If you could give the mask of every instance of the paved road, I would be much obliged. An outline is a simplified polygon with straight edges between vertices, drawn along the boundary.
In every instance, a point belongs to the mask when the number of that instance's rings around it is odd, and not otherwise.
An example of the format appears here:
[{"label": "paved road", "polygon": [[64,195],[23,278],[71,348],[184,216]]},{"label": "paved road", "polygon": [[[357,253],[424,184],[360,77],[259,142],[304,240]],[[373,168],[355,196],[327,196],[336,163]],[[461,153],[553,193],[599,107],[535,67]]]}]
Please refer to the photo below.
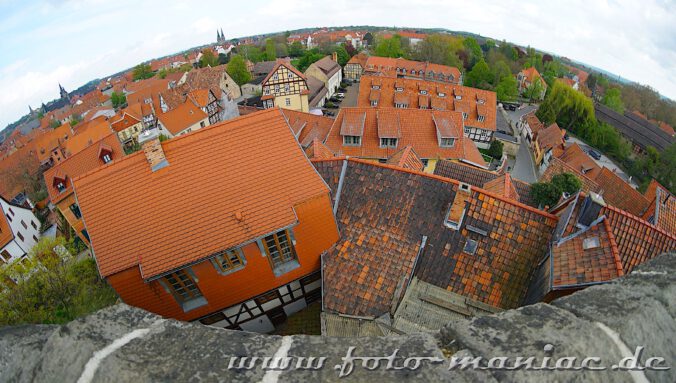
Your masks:
[{"label": "paved road", "polygon": [[517,134],[516,129],[516,122],[524,115],[532,111],[537,109],[538,105],[526,105],[521,108],[515,111],[511,111],[507,110],[505,111],[507,115],[507,119],[511,126],[513,130],[513,134],[515,135]]},{"label": "paved road", "polygon": [[521,139],[521,144],[515,160],[510,166],[512,165],[511,176],[522,181],[529,183],[537,182],[537,177],[533,158],[530,149],[525,141]]},{"label": "paved road", "polygon": [[359,83],[355,83],[347,87],[347,89],[345,93],[345,97],[342,103],[341,102],[341,107],[353,107],[357,106],[357,102],[359,87]]}]

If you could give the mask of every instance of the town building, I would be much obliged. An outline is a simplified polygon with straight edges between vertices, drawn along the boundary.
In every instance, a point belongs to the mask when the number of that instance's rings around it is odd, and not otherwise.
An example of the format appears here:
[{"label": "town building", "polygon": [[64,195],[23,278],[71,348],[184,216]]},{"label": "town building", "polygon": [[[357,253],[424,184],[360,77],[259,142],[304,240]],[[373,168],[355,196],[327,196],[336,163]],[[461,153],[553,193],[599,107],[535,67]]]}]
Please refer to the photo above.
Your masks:
[{"label": "town building", "polygon": [[309,102],[308,95],[310,94],[305,75],[299,71],[288,62],[284,60],[277,60],[275,67],[270,71],[262,82],[262,88],[263,94],[261,98],[264,108],[267,109],[278,107],[306,112],[309,112]]},{"label": "town building", "polygon": [[385,162],[393,155],[404,147],[411,146],[422,161],[427,172],[433,172],[437,162],[442,159],[451,159],[487,169],[486,164],[473,141],[463,135],[463,122],[461,113],[452,111],[439,111],[415,109],[357,107],[355,108],[341,108],[324,142],[333,152],[340,156],[347,155],[375,161]]},{"label": "town building", "polygon": [[656,125],[632,112],[627,111],[623,114],[618,113],[604,105],[596,102],[594,106],[596,119],[601,122],[607,123],[615,128],[618,132],[632,143],[634,152],[638,154],[645,154],[648,147],[652,147],[661,152],[665,150],[676,141],[674,137],[670,135]]},{"label": "town building", "polygon": [[357,81],[360,79],[364,71],[369,56],[365,52],[361,52],[351,57],[343,69],[345,78],[350,80]]},{"label": "town building", "polygon": [[110,132],[107,136],[91,143],[87,147],[46,171],[43,175],[51,203],[56,206],[80,239],[86,244],[90,244],[88,233],[85,227],[80,209],[73,190],[73,180],[82,175],[123,157],[124,151],[116,135]]},{"label": "town building", "polygon": [[100,273],[126,303],[171,318],[242,330],[268,332],[288,316],[321,297],[320,256],[338,240],[337,225],[332,212],[329,188],[307,159],[280,109],[276,108],[229,120],[171,140],[160,142],[157,131],[144,132],[140,138],[142,150],[75,180],[74,186]]},{"label": "town building", "polygon": [[390,77],[409,78],[422,79],[432,81],[444,82],[454,84],[462,84],[462,75],[458,68],[433,63],[408,60],[401,58],[391,58],[385,57],[371,56],[367,59],[364,71],[365,73],[374,74]]},{"label": "town building", "polygon": [[547,84],[542,77],[535,67],[531,67],[521,70],[517,75],[518,89],[519,93],[523,94],[524,92],[537,82],[539,82],[541,87],[541,93],[535,97],[541,100],[544,99],[547,88]]},{"label": "town building", "polygon": [[0,196],[0,267],[7,264],[17,261],[21,261],[23,258],[39,240],[40,236],[40,222],[31,209],[16,205],[11,203],[4,198]]},{"label": "town building", "polygon": [[189,101],[186,102],[171,110],[159,115],[158,129],[160,134],[171,138],[192,132],[211,125],[209,117],[201,108]]},{"label": "town building", "polygon": [[560,129],[556,123],[553,123],[546,128],[539,130],[535,139],[532,145],[533,152],[535,159],[535,165],[539,166],[540,172],[544,172],[553,156],[558,157],[563,154],[565,143],[565,130]]},{"label": "town building", "polygon": [[332,97],[339,87],[342,81],[342,71],[340,66],[337,61],[337,54],[334,52],[331,56],[327,56],[311,64],[304,73],[306,77],[313,77],[320,80],[325,86],[328,92],[328,98]]},{"label": "town building", "polygon": [[112,128],[116,133],[120,142],[127,148],[133,147],[138,141],[138,136],[145,128],[142,117],[135,115],[129,110],[124,110],[118,118],[113,118],[111,124]]},{"label": "town building", "polygon": [[326,117],[322,115],[319,115],[286,109],[282,109],[282,111],[297,140],[302,147],[302,148],[307,149],[316,139],[323,143],[327,136],[334,122],[333,118]]},{"label": "town building", "polygon": [[463,119],[462,123],[464,135],[473,140],[478,147],[488,148],[496,130],[496,96],[495,92],[456,85],[412,79],[374,76],[364,76],[361,81],[357,105],[361,107],[392,108],[412,108],[426,110],[453,111],[460,112]]}]

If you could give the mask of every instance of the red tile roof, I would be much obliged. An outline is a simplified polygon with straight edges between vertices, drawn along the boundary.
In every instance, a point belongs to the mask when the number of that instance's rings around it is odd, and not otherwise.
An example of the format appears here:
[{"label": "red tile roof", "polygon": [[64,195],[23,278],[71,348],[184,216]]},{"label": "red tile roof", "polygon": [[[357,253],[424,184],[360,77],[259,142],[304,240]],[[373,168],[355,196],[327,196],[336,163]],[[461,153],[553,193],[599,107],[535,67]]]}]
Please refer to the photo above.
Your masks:
[{"label": "red tile roof", "polygon": [[648,207],[650,202],[639,192],[608,168],[603,167],[595,179],[595,181],[601,189],[601,193],[605,201],[609,204],[637,216],[641,216]]},{"label": "red tile roof", "polygon": [[412,146],[406,146],[401,150],[390,157],[387,161],[387,163],[393,165],[401,167],[407,169],[418,171],[422,171],[424,169],[424,165],[418,157],[415,152]]},{"label": "red tile roof", "polygon": [[390,58],[386,57],[370,56],[367,60],[364,68],[366,72],[378,74],[390,77],[395,77],[399,74],[404,74],[403,72],[398,73],[397,68],[406,70],[405,75],[411,77],[426,78],[430,79],[431,76],[438,80],[438,75],[446,76],[442,81],[456,84],[460,83],[461,74],[458,68],[425,62],[412,61],[401,58]]},{"label": "red tile roof", "polygon": [[547,85],[540,74],[535,67],[531,67],[529,68],[523,69],[521,72],[529,83],[534,83],[535,79],[540,79],[541,82],[543,87],[546,89]]},{"label": "red tile roof", "polygon": [[546,151],[551,148],[554,156],[558,156],[563,155],[565,139],[564,141],[565,131],[559,128],[559,127],[555,122],[548,127],[538,132],[536,139],[542,151]]},{"label": "red tile roof", "polygon": [[648,219],[652,217],[654,224],[659,227],[672,234],[676,234],[676,197],[672,194],[663,186],[653,179],[650,183],[644,195],[648,201],[651,201],[647,210],[643,216],[644,219]]},{"label": "red tile roof", "polygon": [[66,156],[69,157],[79,152],[94,142],[99,141],[113,132],[109,122],[104,116],[100,116],[86,123],[80,123],[84,126],[77,125],[76,134],[64,143],[64,147]]},{"label": "red tile roof", "polygon": [[141,122],[141,116],[133,116],[133,111],[127,110],[125,109],[120,116],[116,116],[110,119],[112,129],[116,132],[120,132],[128,128]]},{"label": "red tile roof", "polygon": [[[110,133],[100,140],[93,142],[85,148],[47,170],[43,174],[51,202],[55,204],[57,203],[72,193],[72,180],[86,173],[104,165],[103,161],[100,157],[100,151],[102,146],[108,148],[112,151],[111,158],[114,160],[118,160],[124,156],[124,151],[115,133]],[[54,179],[55,175],[64,181],[67,188],[64,192],[60,192],[55,186]]]},{"label": "red tile roof", "polygon": [[563,153],[559,158],[578,173],[583,174],[592,180],[596,178],[601,171],[601,167],[576,143],[573,144],[565,148]]},{"label": "red tile roof", "polygon": [[520,197],[512,181],[511,177],[508,173],[502,175],[498,177],[493,180],[487,182],[482,186],[486,190],[513,200],[520,201]]},{"label": "red tile roof", "polygon": [[558,158],[552,156],[549,165],[543,174],[540,179],[541,182],[546,181],[551,181],[554,175],[555,175],[567,172],[576,175],[582,183],[582,190],[586,193],[593,192],[598,193],[601,191],[601,187],[592,179],[580,172],[579,168],[575,168]]},{"label": "red tile roof", "polygon": [[[464,121],[464,125],[492,131],[496,131],[496,93],[489,91],[455,85],[412,79],[392,78],[368,76],[362,76],[357,104],[361,107],[371,106],[372,92],[379,92],[377,107],[393,107],[397,104],[402,104],[409,108],[419,109],[421,105],[426,108],[464,112],[468,114],[468,118]],[[400,92],[396,91],[396,83],[401,83],[404,89]],[[453,94],[461,95],[462,100],[455,100]],[[373,90],[371,85],[380,85],[380,90]],[[422,85],[423,90],[427,90],[427,95],[420,95]],[[479,122],[479,114],[483,112],[484,120]],[[445,95],[440,98],[440,93]]]},{"label": "red tile roof", "polygon": [[[462,127],[462,117],[460,113],[448,111],[436,111],[415,109],[375,108],[342,108],[339,113],[325,141],[326,145],[339,155],[346,155],[369,158],[387,159],[403,147],[411,145],[420,158],[427,159],[453,159],[466,160],[481,167],[486,165],[474,143],[462,134],[458,134],[454,147],[440,147],[435,123],[432,117],[434,115],[436,119],[448,119],[453,121],[453,126]],[[377,118],[383,118],[386,114],[398,115],[399,119],[401,136],[398,141],[398,148],[381,148],[379,139]],[[361,146],[349,146],[343,145],[343,135],[353,135],[362,136]]]},{"label": "red tile roof", "polygon": [[157,116],[162,125],[173,135],[177,135],[182,131],[203,120],[208,118],[207,114],[201,109],[190,101],[187,101],[175,108]]},{"label": "red tile roof", "polygon": [[318,139],[316,137],[309,146],[305,150],[305,155],[310,159],[324,159],[335,158],[335,154]]},{"label": "red tile roof", "polygon": [[326,117],[304,112],[287,109],[281,109],[291,127],[298,126],[302,127],[299,133],[294,131],[299,142],[304,148],[309,146],[315,138],[321,141],[325,139],[334,121],[333,118]]},{"label": "red tile roof", "polygon": [[[139,265],[143,278],[148,279],[203,259],[218,251],[233,247],[296,223],[295,205],[308,199],[328,192],[326,184],[312,167],[297,143],[282,113],[276,108],[226,121],[162,143],[162,147],[169,165],[153,173],[142,151],[76,179],[75,189],[101,274],[105,277],[120,271]],[[243,220],[237,220],[234,215],[241,215]]]}]

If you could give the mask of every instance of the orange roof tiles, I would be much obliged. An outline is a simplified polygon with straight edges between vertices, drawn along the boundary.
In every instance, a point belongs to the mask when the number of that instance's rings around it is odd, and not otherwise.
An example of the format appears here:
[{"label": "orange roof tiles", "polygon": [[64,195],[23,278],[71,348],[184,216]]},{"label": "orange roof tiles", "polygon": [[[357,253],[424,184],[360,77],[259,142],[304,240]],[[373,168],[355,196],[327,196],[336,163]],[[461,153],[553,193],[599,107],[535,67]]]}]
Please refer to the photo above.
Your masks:
[{"label": "orange roof tiles", "polygon": [[[339,113],[325,141],[326,145],[339,155],[347,155],[368,158],[387,159],[403,147],[411,145],[420,158],[427,159],[438,159],[438,158],[467,160],[480,166],[486,166],[485,162],[475,145],[470,139],[461,134],[456,135],[455,144],[451,147],[441,147],[439,141],[433,117],[438,120],[445,119],[452,121],[450,125],[462,127],[462,117],[458,112],[422,110],[418,109],[374,108],[367,108],[342,108]],[[398,115],[400,134],[396,148],[385,148],[380,146],[381,142],[378,133],[378,119],[388,118],[392,119]],[[356,146],[343,144],[343,138],[347,135],[362,136],[361,145]]]},{"label": "orange roof tiles", "polygon": [[347,64],[357,64],[364,68],[368,59],[368,55],[362,52],[359,53],[351,57]]},{"label": "orange roof tiles", "polygon": [[553,149],[553,156],[560,156],[563,152],[565,131],[559,128],[559,127],[555,122],[548,127],[538,132],[536,139],[541,149],[545,151],[549,149]]},{"label": "orange roof tiles", "polygon": [[[239,245],[297,223],[294,206],[310,198],[328,193],[327,185],[317,174],[300,148],[281,111],[271,109],[219,123],[161,144],[169,165],[153,173],[142,151],[75,179],[75,188],[100,271],[104,277],[138,265],[145,280],[206,258],[218,251]],[[237,211],[243,216],[241,221],[234,218]]]},{"label": "orange roof tiles", "polygon": [[657,226],[672,234],[676,234],[676,197],[672,194],[664,187],[655,180],[652,179],[644,195],[648,201],[651,201],[649,207],[646,211],[643,216],[644,219],[652,219],[652,222]]},{"label": "orange roof tiles", "polygon": [[141,122],[141,117],[132,115],[133,111],[129,110],[123,110],[121,116],[117,117],[117,116],[110,119],[112,121],[111,125],[112,129],[116,132],[120,132],[128,128]]},{"label": "orange roof tiles", "polygon": [[582,183],[582,190],[586,193],[590,192],[600,193],[601,188],[594,180],[585,175],[580,172],[579,168],[575,168],[558,158],[552,156],[549,165],[541,177],[540,181],[551,181],[554,175],[555,175],[567,172],[571,173],[577,176]]},{"label": "orange roof tiles", "polygon": [[390,157],[387,161],[388,164],[395,165],[400,167],[417,171],[421,171],[424,169],[424,165],[418,157],[415,152],[411,145],[405,147],[401,150]]},{"label": "orange roof tiles", "polygon": [[[384,76],[393,77],[399,75],[436,80],[458,84],[460,82],[461,74],[458,68],[437,64],[408,60],[401,58],[391,58],[387,57],[369,56],[364,67],[366,72],[380,74]],[[439,78],[440,74],[443,78]]]},{"label": "orange roof tiles", "polygon": [[[0,249],[6,245],[13,240],[14,236],[6,216],[4,215],[9,213],[3,211],[2,206],[0,206]],[[5,262],[0,259],[0,265]]]},{"label": "orange roof tiles", "polygon": [[294,132],[296,135],[299,142],[304,148],[311,144],[313,140],[318,139],[323,142],[327,135],[335,119],[304,112],[287,109],[280,109],[285,116],[290,126],[301,125],[303,129],[299,132]]},{"label": "orange roof tiles", "polygon": [[65,142],[64,148],[66,157],[74,155],[93,143],[102,139],[111,133],[112,133],[112,129],[108,120],[104,116],[100,116],[82,125],[84,126],[77,126],[76,134]]},{"label": "orange roof tiles", "polygon": [[510,174],[506,173],[498,177],[493,180],[487,182],[482,186],[486,190],[505,197],[519,201],[520,197],[512,181]]},{"label": "orange roof tiles", "polygon": [[[80,151],[79,151],[60,163],[55,165],[46,171],[43,174],[51,202],[55,204],[72,193],[72,180],[79,176],[104,165],[103,161],[100,157],[101,146],[108,148],[112,151],[111,157],[114,161],[124,156],[124,152],[118,139],[114,133],[109,132],[108,135],[101,139],[93,142]],[[59,192],[54,183],[54,177],[59,178],[65,182],[66,188],[65,192]]]},{"label": "orange roof tiles", "polygon": [[540,79],[541,82],[544,88],[547,86],[545,82],[542,78],[540,74],[535,67],[531,67],[529,68],[523,69],[521,72],[529,83],[533,83],[536,79]]},{"label": "orange roof tiles", "polygon": [[195,124],[203,120],[208,118],[207,114],[201,109],[190,101],[188,101],[165,113],[158,115],[158,119],[162,124],[172,135],[176,135]]},{"label": "orange roof tiles", "polygon": [[[371,106],[372,92],[379,92],[377,107],[394,107],[396,103],[412,109],[429,108],[437,110],[447,110],[467,113],[467,118],[464,122],[464,125],[492,131],[496,131],[496,93],[489,91],[455,85],[412,79],[366,76],[362,76],[358,98],[357,105],[361,107]],[[404,88],[402,92],[396,91],[396,83],[401,83]],[[373,85],[380,86],[379,90],[372,90]],[[460,100],[454,99],[453,94],[463,98]],[[478,120],[482,112],[484,117],[483,121]],[[421,85],[423,90],[428,94],[421,94]],[[433,94],[429,90],[434,90]]]},{"label": "orange roof tiles", "polygon": [[388,113],[386,110],[382,113],[376,112],[376,119],[378,135],[379,138],[401,138],[401,127],[399,115],[394,113]]},{"label": "orange roof tiles", "polygon": [[602,168],[576,143],[575,143],[565,148],[563,153],[559,158],[578,173],[583,174],[592,180],[596,178],[600,172]]},{"label": "orange roof tiles", "polygon": [[32,141],[7,156],[0,158],[0,195],[6,199],[11,200],[18,194],[23,191],[23,186],[17,181],[22,175],[24,171],[35,174],[39,171],[40,162],[35,152]]},{"label": "orange roof tiles", "polygon": [[594,180],[600,186],[602,196],[607,203],[637,216],[641,216],[648,206],[650,202],[640,193],[625,181],[612,171],[607,168],[603,167]]},{"label": "orange roof tiles", "polygon": [[327,147],[316,137],[309,146],[305,150],[305,155],[310,159],[327,159],[335,157],[334,153]]}]

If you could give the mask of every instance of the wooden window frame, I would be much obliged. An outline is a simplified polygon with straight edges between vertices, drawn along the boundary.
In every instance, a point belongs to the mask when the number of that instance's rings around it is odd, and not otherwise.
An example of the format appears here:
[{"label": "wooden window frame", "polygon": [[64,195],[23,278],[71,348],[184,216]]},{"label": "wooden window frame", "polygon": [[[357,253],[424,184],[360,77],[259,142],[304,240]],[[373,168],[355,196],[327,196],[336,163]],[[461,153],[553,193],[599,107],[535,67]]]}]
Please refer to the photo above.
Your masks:
[{"label": "wooden window frame", "polygon": [[[175,298],[178,303],[182,305],[190,301],[204,297],[201,291],[197,285],[197,281],[192,273],[185,269],[181,269],[166,275],[161,279],[164,286],[168,291]],[[187,294],[185,296],[178,291],[179,289],[183,289]],[[172,278],[177,282],[176,285],[169,279]],[[191,283],[185,283],[186,280]],[[185,279],[181,278],[183,275]]]},{"label": "wooden window frame", "polygon": [[[241,248],[236,248],[234,249],[224,250],[217,253],[215,257],[212,258],[212,262],[217,271],[222,274],[228,274],[242,268],[246,265],[246,261],[245,257]],[[233,255],[237,258],[238,262],[234,262],[229,255]]]},{"label": "wooden window frame", "polygon": [[[269,261],[273,269],[280,266],[293,261],[297,261],[298,259],[293,242],[289,229],[285,229],[264,237],[262,240],[265,251]],[[280,235],[285,235],[290,251],[290,255],[287,259],[283,259],[284,255],[280,242]],[[271,255],[270,247],[268,243],[268,238],[274,239],[274,245],[281,261],[276,261],[272,254]]]},{"label": "wooden window frame", "polygon": [[356,136],[346,135],[344,136],[343,137],[343,145],[346,146],[361,146],[361,136]]}]

